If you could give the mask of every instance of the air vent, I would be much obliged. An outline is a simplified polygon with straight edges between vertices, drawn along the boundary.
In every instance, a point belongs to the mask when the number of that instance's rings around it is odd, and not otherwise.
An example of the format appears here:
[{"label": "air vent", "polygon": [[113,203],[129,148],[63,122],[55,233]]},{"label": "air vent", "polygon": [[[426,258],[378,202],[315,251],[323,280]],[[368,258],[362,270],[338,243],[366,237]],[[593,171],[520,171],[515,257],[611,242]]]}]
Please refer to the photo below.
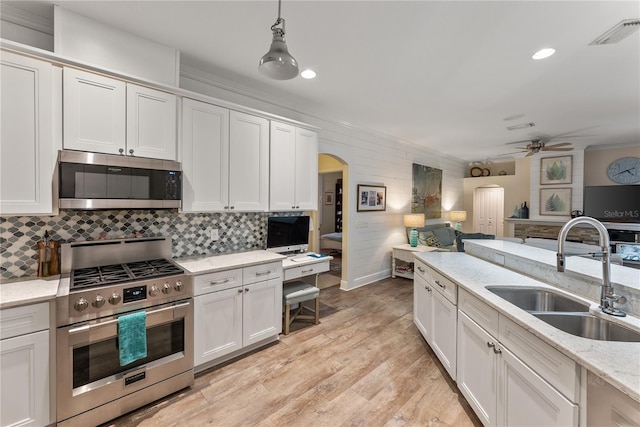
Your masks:
[{"label": "air vent", "polygon": [[597,45],[612,44],[617,43],[627,37],[640,28],[640,19],[630,19],[622,21],[589,44],[592,45]]},{"label": "air vent", "polygon": [[516,125],[508,126],[507,129],[510,130],[515,130],[528,128],[536,126],[535,125],[535,123],[531,122],[527,122],[529,123],[524,123]]}]

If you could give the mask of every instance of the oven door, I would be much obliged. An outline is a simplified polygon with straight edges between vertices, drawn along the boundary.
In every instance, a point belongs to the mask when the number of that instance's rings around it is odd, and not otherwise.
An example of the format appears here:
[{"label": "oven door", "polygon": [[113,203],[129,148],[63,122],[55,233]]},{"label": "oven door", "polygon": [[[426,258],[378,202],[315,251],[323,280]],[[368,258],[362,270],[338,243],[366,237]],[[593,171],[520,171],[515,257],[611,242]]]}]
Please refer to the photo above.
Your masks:
[{"label": "oven door", "polygon": [[125,366],[120,366],[118,342],[118,318],[114,316],[58,328],[57,336],[57,418],[59,422],[91,409],[180,374],[193,369],[193,299],[188,299],[174,303],[155,306],[146,310],[147,357]]}]

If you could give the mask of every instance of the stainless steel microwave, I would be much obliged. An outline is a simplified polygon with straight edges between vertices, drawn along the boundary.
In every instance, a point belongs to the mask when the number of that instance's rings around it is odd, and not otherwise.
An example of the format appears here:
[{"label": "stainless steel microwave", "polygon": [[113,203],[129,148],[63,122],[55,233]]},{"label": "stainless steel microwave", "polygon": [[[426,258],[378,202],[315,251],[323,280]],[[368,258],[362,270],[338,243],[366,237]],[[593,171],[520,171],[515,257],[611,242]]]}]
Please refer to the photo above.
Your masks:
[{"label": "stainless steel microwave", "polygon": [[136,157],[61,150],[58,155],[59,207],[71,209],[148,209],[179,208],[181,203],[182,183],[181,167],[179,162]]}]

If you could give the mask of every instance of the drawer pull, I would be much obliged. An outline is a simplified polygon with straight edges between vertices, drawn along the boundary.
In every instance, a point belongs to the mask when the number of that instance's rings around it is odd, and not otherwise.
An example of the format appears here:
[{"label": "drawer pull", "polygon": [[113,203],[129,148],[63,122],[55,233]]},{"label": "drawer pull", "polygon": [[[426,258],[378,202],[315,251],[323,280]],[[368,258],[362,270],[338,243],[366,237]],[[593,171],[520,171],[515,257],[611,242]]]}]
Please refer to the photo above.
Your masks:
[{"label": "drawer pull", "polygon": [[495,350],[495,343],[491,342],[487,342],[487,346],[490,348],[494,348]]},{"label": "drawer pull", "polygon": [[260,276],[267,275],[273,272],[272,270],[266,270],[268,271],[259,272],[255,272],[256,276]]},{"label": "drawer pull", "polygon": [[422,267],[418,266],[417,269],[418,270],[422,273],[425,273],[425,271]]},{"label": "drawer pull", "polygon": [[244,291],[242,289],[238,289],[237,291],[238,293],[242,293]]},{"label": "drawer pull", "polygon": [[495,354],[501,354],[502,352],[502,350],[501,349],[494,346],[493,350]]},{"label": "drawer pull", "polygon": [[218,280],[214,280],[210,281],[210,285],[217,285],[229,282],[230,279],[228,278],[224,278],[226,279]]},{"label": "drawer pull", "polygon": [[307,273],[315,271],[312,269],[308,269],[310,270],[301,270],[301,273]]},{"label": "drawer pull", "polygon": [[446,286],[440,283],[439,280],[435,280],[435,283],[440,287],[443,289],[446,289]]}]

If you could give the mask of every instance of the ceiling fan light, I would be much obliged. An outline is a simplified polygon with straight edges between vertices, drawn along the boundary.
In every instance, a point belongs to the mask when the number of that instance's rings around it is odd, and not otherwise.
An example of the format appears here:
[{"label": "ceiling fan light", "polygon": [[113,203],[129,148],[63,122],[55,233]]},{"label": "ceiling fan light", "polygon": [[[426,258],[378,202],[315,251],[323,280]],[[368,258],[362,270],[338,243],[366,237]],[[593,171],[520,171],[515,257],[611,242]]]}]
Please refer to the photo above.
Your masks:
[{"label": "ceiling fan light", "polygon": [[532,57],[532,59],[537,60],[543,59],[547,58],[551,56],[555,53],[555,49],[551,48],[545,48],[536,52]]},{"label": "ceiling fan light", "polygon": [[293,56],[289,54],[287,46],[284,37],[284,33],[279,29],[273,29],[273,39],[269,51],[260,59],[259,66],[259,71],[268,77],[278,80],[288,80],[297,76],[299,71],[297,62]]}]

